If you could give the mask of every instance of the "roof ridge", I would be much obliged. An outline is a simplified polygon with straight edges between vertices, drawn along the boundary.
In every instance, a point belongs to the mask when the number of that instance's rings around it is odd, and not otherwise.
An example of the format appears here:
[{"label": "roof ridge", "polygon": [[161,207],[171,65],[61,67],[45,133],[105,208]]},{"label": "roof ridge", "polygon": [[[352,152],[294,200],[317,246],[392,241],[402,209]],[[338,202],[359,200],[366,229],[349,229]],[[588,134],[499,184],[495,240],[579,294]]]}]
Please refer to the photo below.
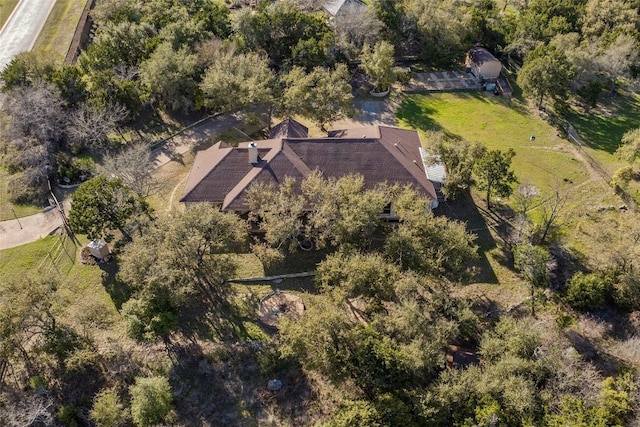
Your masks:
[{"label": "roof ridge", "polygon": [[[394,142],[388,141],[381,137],[377,140],[403,167],[430,193],[429,189],[422,184],[422,180],[425,180],[429,183],[431,183],[425,170],[421,157],[418,164],[418,160],[408,158],[413,155],[407,148],[402,146],[402,141]],[[418,140],[420,144],[419,148],[423,145],[419,133],[416,132],[418,137]],[[392,128],[396,130],[401,128]],[[435,194],[431,195],[435,197]]]},{"label": "roof ridge", "polygon": [[311,174],[312,172],[311,168],[307,165],[286,141],[287,140],[282,140],[282,152],[287,158],[294,166],[305,178]]},{"label": "roof ridge", "polygon": [[[182,202],[186,198],[194,191],[198,188],[200,184],[204,182],[207,177],[215,170],[217,166],[221,164],[224,159],[235,149],[226,143],[226,147],[222,146],[223,141],[219,141],[209,148],[205,150],[198,152],[194,161],[194,163],[185,182],[185,187],[182,196],[179,201]],[[209,170],[190,188],[187,186],[192,176],[197,169],[196,164],[199,155],[206,152],[211,150],[212,151],[219,151],[223,154],[217,163],[212,164]]]},{"label": "roof ridge", "polygon": [[222,208],[224,210],[236,200],[242,193],[264,169],[269,163],[282,150],[283,142],[281,138],[279,144],[271,148],[269,152],[264,156],[259,164],[253,166],[249,172],[228,192],[223,201]]}]

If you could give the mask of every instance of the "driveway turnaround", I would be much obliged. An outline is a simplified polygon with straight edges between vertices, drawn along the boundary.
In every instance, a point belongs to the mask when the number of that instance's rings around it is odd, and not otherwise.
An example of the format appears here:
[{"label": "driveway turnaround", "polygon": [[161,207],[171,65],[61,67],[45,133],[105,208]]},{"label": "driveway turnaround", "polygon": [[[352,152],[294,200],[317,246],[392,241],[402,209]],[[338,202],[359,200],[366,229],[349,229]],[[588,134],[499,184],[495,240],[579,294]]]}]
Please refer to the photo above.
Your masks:
[{"label": "driveway turnaround", "polygon": [[2,71],[11,61],[15,56],[22,52],[31,50],[55,3],[55,0],[21,0],[16,7],[0,32],[0,71]]}]

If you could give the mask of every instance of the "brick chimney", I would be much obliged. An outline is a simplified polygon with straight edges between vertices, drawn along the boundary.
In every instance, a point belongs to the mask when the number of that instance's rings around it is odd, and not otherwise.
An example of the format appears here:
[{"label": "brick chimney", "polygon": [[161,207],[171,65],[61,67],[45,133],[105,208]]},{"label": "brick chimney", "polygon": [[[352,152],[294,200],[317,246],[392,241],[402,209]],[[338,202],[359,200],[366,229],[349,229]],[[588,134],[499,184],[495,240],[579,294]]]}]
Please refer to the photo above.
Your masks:
[{"label": "brick chimney", "polygon": [[252,164],[256,164],[259,162],[258,155],[258,148],[256,143],[255,142],[251,142],[248,146],[248,154],[249,162]]}]

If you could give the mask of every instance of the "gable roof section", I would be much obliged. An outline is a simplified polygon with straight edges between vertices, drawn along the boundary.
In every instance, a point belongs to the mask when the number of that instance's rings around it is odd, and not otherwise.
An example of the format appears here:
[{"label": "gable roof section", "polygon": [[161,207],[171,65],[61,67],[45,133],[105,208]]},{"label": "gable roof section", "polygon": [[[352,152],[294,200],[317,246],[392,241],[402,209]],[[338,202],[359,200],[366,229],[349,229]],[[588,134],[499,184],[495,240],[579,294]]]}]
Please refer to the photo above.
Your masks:
[{"label": "gable roof section", "polygon": [[332,0],[324,4],[324,8],[330,15],[335,16],[350,9],[354,11],[358,11],[366,9],[367,7],[365,3],[359,0]]},{"label": "gable roof section", "polygon": [[499,62],[497,58],[496,58],[486,49],[482,47],[473,47],[468,53],[468,57],[474,64],[482,65],[483,63],[495,61]]},{"label": "gable roof section", "polygon": [[304,138],[308,137],[308,128],[297,121],[291,118],[287,118],[272,128],[269,135],[270,139],[281,138]]},{"label": "gable roof section", "polygon": [[247,211],[246,192],[255,183],[280,185],[287,176],[299,182],[317,168],[327,177],[339,178],[351,174],[362,174],[366,188],[370,189],[383,182],[410,184],[430,199],[437,200],[435,189],[425,172],[420,152],[421,144],[419,134],[414,131],[382,126],[364,128],[331,131],[327,138],[277,138],[261,141],[254,141],[258,147],[260,161],[253,166],[248,160],[248,143],[242,143],[236,148],[228,148],[219,143],[197,155],[183,193],[182,202],[208,202],[221,203],[223,210]]}]

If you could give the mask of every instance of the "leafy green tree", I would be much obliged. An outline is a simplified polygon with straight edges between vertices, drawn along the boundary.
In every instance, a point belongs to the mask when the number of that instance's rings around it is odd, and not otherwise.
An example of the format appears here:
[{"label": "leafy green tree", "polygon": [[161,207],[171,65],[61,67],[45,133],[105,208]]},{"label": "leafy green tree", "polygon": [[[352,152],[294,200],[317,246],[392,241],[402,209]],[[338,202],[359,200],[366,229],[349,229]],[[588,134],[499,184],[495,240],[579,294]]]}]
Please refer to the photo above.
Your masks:
[{"label": "leafy green tree", "polygon": [[314,240],[317,246],[321,248],[330,247],[339,247],[343,249],[366,249],[370,247],[374,234],[383,225],[382,212],[391,199],[392,189],[384,185],[369,190],[365,190],[364,178],[360,175],[347,175],[338,179],[332,178],[324,178],[318,170],[305,178],[301,185],[302,191],[311,210],[307,213],[306,236]]},{"label": "leafy green tree", "polygon": [[219,328],[215,331],[221,335],[228,332],[220,328],[229,326],[225,313],[229,305],[228,297],[234,291],[225,281],[235,273],[236,264],[231,253],[238,250],[245,242],[247,230],[245,223],[235,215],[222,213],[216,207],[205,204],[192,205],[183,213],[157,219],[143,236],[139,237],[124,250],[120,273],[120,278],[132,288],[134,294],[123,309],[128,321],[130,335],[141,341],[151,340],[161,337],[167,339],[170,332],[178,328],[187,333],[194,333],[204,327]]},{"label": "leafy green tree", "polygon": [[128,409],[126,409],[120,398],[118,391],[115,387],[102,389],[94,398],[90,415],[98,427],[118,427],[126,425],[130,417]]},{"label": "leafy green tree", "polygon": [[175,51],[169,42],[162,42],[147,60],[140,64],[140,76],[142,81],[157,98],[171,109],[188,111],[194,107],[198,88],[196,78],[199,71],[197,55],[182,47]]},{"label": "leafy green tree", "polygon": [[74,194],[69,215],[69,225],[76,233],[87,234],[89,239],[96,239],[103,238],[109,242],[113,237],[112,230],[119,230],[125,239],[132,240],[129,228],[141,215],[149,216],[151,211],[147,203],[138,197],[119,179],[110,179],[100,175],[80,185]]},{"label": "leafy green tree", "polygon": [[250,219],[259,224],[265,235],[266,244],[279,250],[295,251],[304,239],[310,240],[319,248],[338,247],[344,250],[351,249],[364,249],[370,246],[373,235],[383,222],[381,214],[391,198],[390,189],[384,186],[365,191],[363,176],[350,175],[339,178],[325,178],[316,170],[308,176],[299,184],[293,179],[287,178],[278,188],[259,184],[253,186],[248,190],[247,199],[251,213]]},{"label": "leafy green tree", "polygon": [[57,317],[53,311],[54,295],[59,285],[58,280],[53,277],[45,277],[35,278],[29,276],[22,278],[4,278],[0,283],[0,296],[3,302],[0,306],[0,362],[8,364],[18,371],[20,366],[24,366],[28,375],[35,375],[35,357],[55,338],[58,326]]},{"label": "leafy green tree", "polygon": [[134,385],[130,386],[129,390],[131,397],[131,414],[134,422],[137,426],[144,427],[154,426],[163,422],[171,410],[173,397],[171,387],[166,377],[137,377]]},{"label": "leafy green tree", "polygon": [[8,91],[21,86],[29,86],[46,81],[50,81],[52,76],[56,71],[55,63],[53,58],[47,56],[33,51],[19,53],[15,58],[14,57],[0,73],[0,78],[4,83],[1,91]]},{"label": "leafy green tree", "polygon": [[548,284],[548,265],[550,261],[550,255],[548,249],[540,246],[534,246],[528,243],[524,243],[515,247],[513,251],[514,257],[514,266],[528,283],[531,291],[531,310],[532,316],[535,316],[535,289],[544,286]]},{"label": "leafy green tree", "polygon": [[640,127],[626,132],[622,138],[620,147],[616,150],[616,154],[618,158],[632,164],[640,160]]},{"label": "leafy green tree", "polygon": [[426,136],[430,140],[435,152],[439,155],[447,170],[447,176],[442,190],[445,196],[450,199],[455,199],[456,197],[469,189],[473,183],[473,177],[472,172],[476,163],[487,151],[485,147],[479,143],[473,143],[463,140],[451,140],[445,137],[444,134],[434,132]]},{"label": "leafy green tree", "polygon": [[474,172],[477,178],[477,187],[485,192],[488,209],[491,209],[491,196],[496,195],[502,197],[508,197],[513,191],[512,184],[518,183],[514,172],[510,170],[512,158],[516,155],[512,148],[505,152],[498,150],[494,150],[488,151],[475,162]]},{"label": "leafy green tree", "polygon": [[291,1],[281,1],[260,7],[256,13],[249,10],[239,13],[234,21],[235,27],[235,32],[241,43],[254,52],[266,52],[272,67],[278,70],[292,66],[300,66],[308,71],[315,67],[324,65],[327,60],[329,48],[333,46],[335,38],[322,14],[305,13],[299,10],[295,2]]},{"label": "leafy green tree", "polygon": [[516,53],[522,57],[526,57],[540,42],[547,43],[556,35],[574,32],[579,32],[582,4],[581,0],[558,1],[554,0],[534,0],[525,2],[525,6],[517,18],[514,26],[508,37],[509,45],[506,50]]},{"label": "leafy green tree", "polygon": [[266,104],[272,101],[272,93],[275,82],[275,77],[269,68],[266,60],[255,53],[238,54],[231,50],[221,51],[220,54],[207,69],[200,86],[205,98],[204,102],[207,107],[216,111],[233,111],[240,108],[260,104]]},{"label": "leafy green tree", "polygon": [[228,38],[231,34],[232,30],[231,25],[229,8],[224,4],[215,0],[206,0],[199,2],[200,6],[195,14],[195,18],[203,22],[205,30],[217,37],[224,39]]},{"label": "leafy green tree", "polygon": [[371,46],[365,45],[361,56],[362,66],[367,74],[373,81],[375,85],[375,90],[379,92],[384,92],[392,85],[395,80],[393,69],[394,59],[394,48],[392,44],[386,41],[379,41],[372,50]]},{"label": "leafy green tree", "polygon": [[585,39],[599,39],[606,43],[619,34],[625,34],[634,35],[637,31],[637,25],[640,24],[640,17],[637,10],[632,3],[622,0],[588,0],[585,5],[581,20],[582,24],[581,33]]},{"label": "leafy green tree", "polygon": [[347,68],[344,64],[338,64],[333,71],[321,67],[317,67],[307,74],[301,67],[295,67],[281,79],[285,86],[283,97],[284,110],[291,114],[298,114],[309,119],[318,125],[322,130],[326,130],[326,126],[345,117],[350,117],[353,113],[353,96],[351,92],[351,87],[348,82],[349,76]]},{"label": "leafy green tree", "polygon": [[582,273],[578,272],[569,280],[566,298],[567,302],[573,307],[580,310],[593,311],[601,309],[605,301],[605,293],[607,289],[607,285],[603,277],[597,274],[590,274],[586,275]]},{"label": "leafy green tree", "polygon": [[251,186],[247,193],[247,199],[250,211],[250,219],[258,224],[265,233],[265,240],[272,247],[278,250],[294,251],[299,247],[300,241],[304,236],[303,223],[303,218],[305,206],[305,200],[299,193],[295,179],[287,177],[278,189],[272,185],[263,185],[259,183]]},{"label": "leafy green tree", "polygon": [[316,282],[323,293],[333,293],[339,301],[346,298],[364,297],[368,311],[378,310],[382,308],[382,302],[394,300],[394,283],[400,276],[400,270],[394,265],[386,261],[378,254],[362,254],[358,253],[348,254],[338,252],[328,256],[318,265]]},{"label": "leafy green tree", "polygon": [[154,39],[158,33],[150,23],[124,21],[117,23],[110,22],[103,26],[98,27],[97,33],[82,62],[85,67],[89,66],[93,69],[102,69],[125,65],[130,66],[136,66],[149,57],[156,43]]},{"label": "leafy green tree", "polygon": [[435,216],[428,207],[429,201],[419,195],[413,190],[405,189],[393,203],[393,208],[400,219],[399,224],[388,234],[384,247],[384,253],[386,258],[406,269],[438,277],[445,277],[451,280],[466,280],[472,277],[474,273],[471,263],[477,258],[476,248],[473,244],[474,236],[466,232],[464,224],[450,220],[442,216]]},{"label": "leafy green tree", "polygon": [[544,99],[549,96],[556,104],[561,106],[565,101],[569,83],[573,75],[573,71],[564,53],[551,45],[540,46],[531,52],[527,57],[518,75],[518,84],[522,89],[524,94],[536,100],[538,108],[542,108]]}]

